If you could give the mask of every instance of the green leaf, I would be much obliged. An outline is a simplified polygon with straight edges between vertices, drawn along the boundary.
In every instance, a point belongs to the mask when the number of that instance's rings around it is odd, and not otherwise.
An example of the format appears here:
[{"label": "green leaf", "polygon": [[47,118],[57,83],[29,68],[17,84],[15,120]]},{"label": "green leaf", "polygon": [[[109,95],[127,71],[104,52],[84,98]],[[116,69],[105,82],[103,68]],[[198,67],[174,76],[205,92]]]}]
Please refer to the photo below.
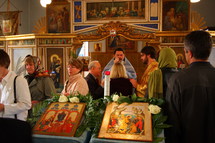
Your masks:
[{"label": "green leaf", "polygon": [[161,134],[161,133],[163,129],[157,128],[155,128],[156,132],[157,135]]},{"label": "green leaf", "polygon": [[118,104],[125,103],[131,104],[132,103],[131,99],[127,96],[120,96],[118,100],[117,99]]},{"label": "green leaf", "polygon": [[153,143],[158,143],[164,140],[164,138],[162,137],[157,137],[153,139]]},{"label": "green leaf", "polygon": [[146,102],[148,100],[143,97],[137,97],[136,101],[139,102]]},{"label": "green leaf", "polygon": [[113,102],[112,97],[113,96],[105,96],[105,98],[106,98],[108,102]]},{"label": "green leaf", "polygon": [[159,115],[161,116],[156,116],[157,118],[156,119],[156,123],[159,124],[165,122],[167,120],[167,116],[165,116]]},{"label": "green leaf", "polygon": [[162,98],[158,99],[157,100],[157,104],[158,106],[162,106],[164,103],[164,99],[160,99]]},{"label": "green leaf", "polygon": [[137,98],[136,94],[132,94],[134,95],[131,95],[131,98],[134,103],[137,99]]},{"label": "green leaf", "polygon": [[171,126],[173,125],[164,124],[161,124],[157,125],[154,127],[162,129],[167,128],[173,127]]}]

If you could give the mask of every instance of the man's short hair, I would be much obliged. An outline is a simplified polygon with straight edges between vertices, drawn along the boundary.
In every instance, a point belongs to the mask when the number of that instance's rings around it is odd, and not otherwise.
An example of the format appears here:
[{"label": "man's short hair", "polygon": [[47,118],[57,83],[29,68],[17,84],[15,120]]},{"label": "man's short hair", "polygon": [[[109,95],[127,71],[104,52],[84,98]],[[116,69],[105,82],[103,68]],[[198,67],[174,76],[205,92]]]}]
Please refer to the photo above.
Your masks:
[{"label": "man's short hair", "polygon": [[95,64],[100,62],[96,60],[97,61],[91,61],[88,66],[88,68],[89,70],[93,68],[94,66],[95,68]]},{"label": "man's short hair", "polygon": [[117,51],[122,51],[124,53],[126,52],[121,48],[116,48],[114,51],[114,56]]},{"label": "man's short hair", "polygon": [[149,56],[154,59],[156,58],[156,51],[154,47],[150,46],[146,46],[142,48],[141,53],[143,53],[147,55],[151,55]]},{"label": "man's short hair", "polygon": [[198,59],[207,60],[210,55],[212,47],[212,41],[211,36],[208,32],[201,30],[197,30],[199,31],[193,31],[188,34],[185,38],[184,41],[184,47],[186,52],[188,50],[192,52],[194,58]]},{"label": "man's short hair", "polygon": [[8,69],[8,68],[10,64],[10,60],[9,56],[4,50],[0,49],[0,66],[4,67]]}]

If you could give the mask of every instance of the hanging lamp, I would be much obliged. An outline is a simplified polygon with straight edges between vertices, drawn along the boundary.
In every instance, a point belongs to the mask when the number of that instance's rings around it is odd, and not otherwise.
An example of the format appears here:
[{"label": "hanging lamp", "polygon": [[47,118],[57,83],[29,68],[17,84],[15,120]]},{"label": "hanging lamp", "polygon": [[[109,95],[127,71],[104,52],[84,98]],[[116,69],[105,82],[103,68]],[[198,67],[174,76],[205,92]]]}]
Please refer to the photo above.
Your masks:
[{"label": "hanging lamp", "polygon": [[51,3],[53,1],[51,0],[40,0],[40,5],[41,3],[42,7],[46,7],[46,5]]},{"label": "hanging lamp", "polygon": [[200,2],[200,0],[190,0],[191,3],[195,3]]}]

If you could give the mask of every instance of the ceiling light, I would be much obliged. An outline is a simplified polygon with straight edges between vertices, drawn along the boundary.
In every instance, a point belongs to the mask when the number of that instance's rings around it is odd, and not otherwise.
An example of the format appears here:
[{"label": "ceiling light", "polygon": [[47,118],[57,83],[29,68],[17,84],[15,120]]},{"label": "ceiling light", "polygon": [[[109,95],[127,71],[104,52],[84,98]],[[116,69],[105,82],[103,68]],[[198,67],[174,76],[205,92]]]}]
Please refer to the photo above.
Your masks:
[{"label": "ceiling light", "polygon": [[40,4],[44,7],[46,7],[46,5],[51,3],[53,1],[51,0],[40,0]]},{"label": "ceiling light", "polygon": [[190,0],[191,3],[196,3],[200,1],[201,0]]}]

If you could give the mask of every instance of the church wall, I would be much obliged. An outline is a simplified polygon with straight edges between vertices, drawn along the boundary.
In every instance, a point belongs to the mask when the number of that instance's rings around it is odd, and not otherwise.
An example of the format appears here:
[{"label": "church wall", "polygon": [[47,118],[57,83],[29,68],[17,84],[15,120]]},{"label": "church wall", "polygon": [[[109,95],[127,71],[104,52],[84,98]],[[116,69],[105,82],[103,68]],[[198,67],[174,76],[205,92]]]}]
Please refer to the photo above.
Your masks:
[{"label": "church wall", "polygon": [[[19,30],[18,30],[20,34],[30,33],[29,28],[29,8],[28,10],[29,5],[29,1],[27,0],[11,0],[9,1],[13,4],[10,5],[10,11],[22,11],[21,14],[21,26],[19,26]],[[7,2],[5,2],[3,6],[2,7],[1,9],[0,7],[0,12],[5,11],[7,11]],[[1,4],[6,0],[1,0],[0,3]]]},{"label": "church wall", "polygon": [[[17,7],[20,11],[23,11],[21,15],[21,26],[19,26],[19,33],[22,34],[32,33],[33,30],[36,23],[41,17],[46,16],[46,9],[41,6],[39,0],[10,0],[13,5],[15,5],[16,8],[15,9],[12,5],[10,8],[12,10],[16,10]],[[215,1],[213,0],[201,0],[200,2],[196,3],[191,3],[190,8],[191,6],[191,11],[196,11],[204,18],[206,22],[206,26],[215,26],[215,20],[212,13],[214,13],[213,11],[215,3]],[[7,4],[5,4],[0,8],[0,12],[2,11],[6,11],[7,7]],[[1,0],[0,3],[1,4],[5,1],[3,0]]]},{"label": "church wall", "polygon": [[215,1],[213,0],[201,0],[200,2],[191,4],[191,9],[192,11],[196,11],[203,17],[204,17],[205,22],[206,20],[206,25],[210,27],[215,27],[215,19],[213,15],[214,11]]}]

